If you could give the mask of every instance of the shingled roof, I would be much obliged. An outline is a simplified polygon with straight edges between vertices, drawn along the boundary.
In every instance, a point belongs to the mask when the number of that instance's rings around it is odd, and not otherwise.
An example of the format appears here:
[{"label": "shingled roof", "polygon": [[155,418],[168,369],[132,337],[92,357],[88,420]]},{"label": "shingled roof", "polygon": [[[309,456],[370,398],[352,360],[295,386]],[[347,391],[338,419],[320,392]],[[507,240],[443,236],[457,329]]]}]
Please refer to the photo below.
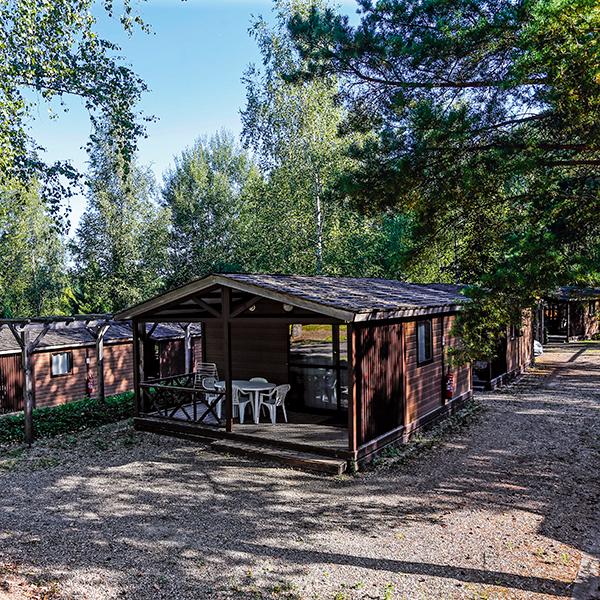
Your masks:
[{"label": "shingled roof", "polygon": [[548,298],[564,301],[579,301],[600,299],[600,288],[594,287],[563,286],[562,286],[552,293],[548,295]]},{"label": "shingled roof", "polygon": [[[90,346],[95,344],[93,337],[83,326],[78,325],[57,329],[49,330],[42,339],[36,351],[38,352],[50,349],[56,349],[83,346]],[[133,339],[131,326],[130,322],[112,322],[104,337],[106,344],[129,341]],[[184,338],[184,332],[178,325],[158,324],[150,336],[155,340],[180,339]],[[8,327],[1,327],[0,332],[0,354],[19,353],[20,348]],[[42,330],[43,325],[39,323],[32,323],[27,326],[34,336]],[[196,325],[191,335],[200,336],[200,331]],[[148,332],[152,324],[146,324]]]},{"label": "shingled roof", "polygon": [[461,293],[462,286],[446,284],[413,284],[390,279],[291,275],[245,274],[218,274],[199,279],[122,312],[116,317],[129,319],[159,310],[166,305],[182,302],[198,293],[219,285],[299,306],[346,321],[399,317],[436,312],[450,312],[459,310],[467,299]]}]

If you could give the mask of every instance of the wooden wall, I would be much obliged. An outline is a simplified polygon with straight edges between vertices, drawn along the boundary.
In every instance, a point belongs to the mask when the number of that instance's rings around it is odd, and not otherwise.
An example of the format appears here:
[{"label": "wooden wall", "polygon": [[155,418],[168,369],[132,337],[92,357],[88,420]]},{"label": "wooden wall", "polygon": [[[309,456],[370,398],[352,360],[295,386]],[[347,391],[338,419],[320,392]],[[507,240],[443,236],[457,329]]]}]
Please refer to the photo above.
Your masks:
[{"label": "wooden wall", "polygon": [[506,372],[509,373],[521,371],[531,364],[532,359],[533,341],[533,316],[529,311],[523,317],[520,335],[512,337],[508,333],[506,344]]},{"label": "wooden wall", "polygon": [[433,359],[431,363],[420,366],[417,363],[417,321],[409,321],[404,324],[405,354],[405,366],[406,370],[405,383],[405,391],[406,407],[405,424],[410,423],[443,405],[442,386],[442,317],[432,317]]},{"label": "wooden wall", "polygon": [[0,356],[0,413],[13,412],[23,409],[23,395],[24,375],[22,369],[21,354],[15,354],[13,355],[4,355]]},{"label": "wooden wall", "polygon": [[[160,377],[167,377],[175,375],[179,375],[185,373],[185,344],[184,340],[160,341]],[[194,358],[193,354],[194,346],[192,343],[192,370],[194,363]]]},{"label": "wooden wall", "polygon": [[[454,380],[454,388],[453,399],[471,391],[472,389],[472,369],[470,364],[459,366],[454,366],[448,370],[453,376]],[[456,317],[453,315],[444,317],[443,322],[444,340],[447,351],[459,343],[459,338],[452,335],[452,329],[455,323]],[[448,361],[446,361],[446,371],[448,368]]]},{"label": "wooden wall", "polygon": [[[431,318],[432,328],[433,356],[430,362],[419,366],[417,352],[417,320],[361,325],[356,326],[356,344],[355,353],[358,363],[354,368],[356,379],[357,414],[356,425],[358,446],[363,445],[404,425],[409,430],[420,424],[421,420],[441,412],[452,399],[468,396],[472,390],[472,374],[470,365],[449,368],[448,350],[460,342],[451,333],[456,315],[438,315]],[[453,374],[454,382],[454,391],[451,399],[446,398],[445,387],[445,375],[448,371]]]},{"label": "wooden wall", "polygon": [[[600,332],[600,300],[593,300],[593,301],[585,303],[584,314],[584,338],[589,339],[596,335]],[[594,303],[595,307],[595,315],[590,317],[589,312],[589,305]]]},{"label": "wooden wall", "polygon": [[354,369],[359,376],[357,391],[358,402],[357,427],[357,443],[363,444],[385,433],[402,425],[404,412],[403,395],[403,354],[402,323],[362,326],[356,327],[356,337],[357,347],[355,355],[359,357],[359,363]]},{"label": "wooden wall", "polygon": [[[246,379],[257,376],[264,377],[276,384],[286,383],[288,379],[288,335],[289,327],[288,323],[276,321],[256,323],[239,321],[232,321],[231,334],[232,366],[232,379]],[[220,378],[224,375],[224,357],[222,324],[217,321],[207,321],[205,325],[205,343],[206,355],[204,361],[217,363]]]},{"label": "wooden wall", "polygon": [[[35,407],[52,406],[84,398],[89,394],[88,381],[90,382],[93,396],[96,390],[97,373],[95,346],[79,348],[65,348],[60,350],[45,352],[35,352],[32,357]],[[104,350],[105,362],[105,395],[112,395],[128,391],[133,388],[133,362],[132,343],[126,342],[106,345]],[[0,413],[23,410],[23,377],[20,354],[0,356]],[[184,373],[185,369],[185,359],[183,351],[183,340],[161,341],[161,376]],[[54,352],[72,352],[73,368],[70,374],[52,377],[51,372],[51,357]],[[192,338],[192,367],[195,360],[200,360],[202,352],[202,338]]]}]

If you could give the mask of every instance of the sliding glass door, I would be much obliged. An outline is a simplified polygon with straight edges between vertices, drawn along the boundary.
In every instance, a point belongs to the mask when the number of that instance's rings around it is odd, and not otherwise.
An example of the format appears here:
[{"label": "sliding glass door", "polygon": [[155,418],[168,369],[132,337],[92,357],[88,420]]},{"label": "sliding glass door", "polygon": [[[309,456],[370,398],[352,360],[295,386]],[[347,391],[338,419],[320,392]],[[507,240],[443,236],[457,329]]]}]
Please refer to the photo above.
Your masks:
[{"label": "sliding glass door", "polygon": [[347,329],[345,325],[298,325],[290,325],[289,340],[289,367],[294,405],[297,409],[312,412],[331,412],[342,413],[346,411],[348,403],[348,368],[347,345]]}]

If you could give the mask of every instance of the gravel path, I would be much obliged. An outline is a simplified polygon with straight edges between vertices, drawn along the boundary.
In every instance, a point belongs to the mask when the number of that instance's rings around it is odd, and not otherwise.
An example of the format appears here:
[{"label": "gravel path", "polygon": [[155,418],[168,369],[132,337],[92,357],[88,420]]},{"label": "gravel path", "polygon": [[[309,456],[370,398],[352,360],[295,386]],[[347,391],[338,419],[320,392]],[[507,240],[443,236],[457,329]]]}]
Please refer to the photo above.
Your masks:
[{"label": "gravel path", "polygon": [[570,598],[582,552],[599,539],[598,509],[600,482],[600,344],[589,343],[551,349],[537,368],[505,391],[480,395],[484,408],[476,422],[405,462],[392,460],[355,478],[327,478],[217,454],[187,441],[134,432],[125,423],[38,444],[31,452],[14,447],[0,455],[0,598],[177,599],[268,598],[349,600],[353,599]]}]

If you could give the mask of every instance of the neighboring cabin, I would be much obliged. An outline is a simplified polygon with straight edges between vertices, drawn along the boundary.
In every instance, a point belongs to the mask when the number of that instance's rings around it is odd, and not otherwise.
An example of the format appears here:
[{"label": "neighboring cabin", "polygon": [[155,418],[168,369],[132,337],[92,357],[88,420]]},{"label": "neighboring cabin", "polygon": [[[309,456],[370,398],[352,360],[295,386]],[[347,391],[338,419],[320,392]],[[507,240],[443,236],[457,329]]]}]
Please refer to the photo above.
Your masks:
[{"label": "neighboring cabin", "polygon": [[558,289],[555,293],[548,296],[538,312],[538,320],[539,330],[536,334],[536,338],[543,343],[550,341],[566,342],[591,338],[600,333],[600,288],[581,288],[573,286],[565,286]]},{"label": "neighboring cabin", "polygon": [[[50,330],[46,333],[32,356],[35,407],[40,407],[57,405],[86,397],[94,397],[97,391],[95,341],[89,332],[83,327]],[[105,334],[104,365],[105,392],[108,396],[133,389],[132,326],[126,322],[113,322]],[[150,378],[165,377],[185,372],[184,333],[179,325],[164,324],[155,327],[145,346],[145,363]],[[8,326],[0,329],[0,413],[15,412],[23,409],[23,374],[21,350]],[[195,328],[192,339],[193,360],[201,357],[201,341],[199,329]],[[43,325],[33,323],[28,326],[33,336],[41,331]]]}]

